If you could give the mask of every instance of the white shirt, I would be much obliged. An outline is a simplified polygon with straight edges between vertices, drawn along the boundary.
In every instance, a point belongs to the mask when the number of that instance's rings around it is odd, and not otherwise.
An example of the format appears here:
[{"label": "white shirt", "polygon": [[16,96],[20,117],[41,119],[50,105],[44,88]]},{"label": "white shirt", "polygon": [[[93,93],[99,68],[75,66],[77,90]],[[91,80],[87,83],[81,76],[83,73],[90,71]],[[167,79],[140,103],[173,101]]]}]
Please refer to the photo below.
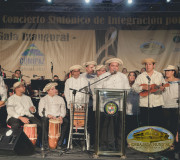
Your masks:
[{"label": "white shirt", "polygon": [[[132,87],[137,93],[139,93],[143,91],[142,88],[141,84],[148,84],[148,81],[147,76],[148,76],[147,72],[144,72],[138,76],[135,81],[135,82]],[[153,93],[149,95],[149,107],[155,107],[159,106],[164,105],[163,97],[162,96],[162,92],[156,92],[158,93]],[[150,84],[150,85],[152,84],[161,85],[163,83],[165,84],[166,83],[164,79],[162,74],[161,73],[154,70],[153,73],[150,78],[151,79]],[[139,106],[142,107],[148,107],[148,96],[144,97],[140,96],[140,101]]]},{"label": "white shirt", "polygon": [[[66,100],[68,105],[68,109],[70,109],[70,105],[72,101],[73,103],[74,99],[73,90],[70,90],[70,88],[77,90],[78,90],[88,85],[88,83],[86,79],[80,76],[77,78],[72,77],[66,80],[64,93],[65,95]],[[88,99],[85,93],[77,92],[76,93],[75,98],[75,103],[86,103],[88,102],[87,98]],[[84,91],[83,89],[82,91]]]},{"label": "white shirt", "polygon": [[129,115],[138,115],[139,113],[139,94],[137,93],[132,89],[128,94],[127,96],[126,107],[126,114]]},{"label": "white shirt", "polygon": [[0,75],[0,93],[1,101],[5,101],[6,98],[7,100],[7,90],[3,79]]},{"label": "white shirt", "polygon": [[86,72],[81,74],[80,73],[80,77],[81,77],[87,80],[90,84],[93,83],[94,79],[96,76],[96,74],[87,74]]},{"label": "white shirt", "polygon": [[8,98],[7,105],[7,113],[8,115],[7,120],[12,117],[17,118],[21,116],[25,116],[25,115],[29,117],[33,117],[34,116],[29,110],[29,108],[33,106],[33,104],[31,98],[23,94],[22,96],[19,96],[15,94],[13,95],[12,96]]},{"label": "white shirt", "polygon": [[171,82],[169,87],[166,87],[165,93],[164,91],[163,94],[164,104],[163,108],[178,108],[178,102],[177,104],[178,96],[178,83],[172,83],[171,85]]},{"label": "white shirt", "polygon": [[106,78],[96,85],[97,88],[104,88],[119,89],[130,89],[129,83],[126,75],[120,72],[117,72],[117,73],[110,76],[108,75],[112,74],[109,72],[107,72],[103,74],[100,77],[100,79],[105,78],[103,77],[109,76],[110,77]]},{"label": "white shirt", "polygon": [[[110,77],[106,78],[98,83],[96,86],[97,90],[99,88],[116,89],[130,89],[130,86],[126,75],[120,72],[118,72],[115,74],[111,75],[111,73],[109,72],[107,72],[103,74],[98,78],[101,79],[107,76],[108,76]],[[112,100],[119,105],[118,107],[120,111],[122,111],[123,101],[121,101],[120,97],[116,98],[112,99],[113,98],[109,99]],[[104,106],[109,100],[105,97],[101,99],[100,110],[102,113],[104,110]],[[110,75],[112,76],[109,76]]]},{"label": "white shirt", "polygon": [[47,118],[47,115],[51,115],[55,117],[60,117],[58,116],[65,117],[66,113],[66,109],[64,99],[61,97],[57,95],[56,95],[52,97],[48,95],[47,95],[45,96],[44,97],[40,99],[39,106],[39,114],[42,118],[43,117],[42,110],[43,112],[43,108],[45,108],[45,115]]}]

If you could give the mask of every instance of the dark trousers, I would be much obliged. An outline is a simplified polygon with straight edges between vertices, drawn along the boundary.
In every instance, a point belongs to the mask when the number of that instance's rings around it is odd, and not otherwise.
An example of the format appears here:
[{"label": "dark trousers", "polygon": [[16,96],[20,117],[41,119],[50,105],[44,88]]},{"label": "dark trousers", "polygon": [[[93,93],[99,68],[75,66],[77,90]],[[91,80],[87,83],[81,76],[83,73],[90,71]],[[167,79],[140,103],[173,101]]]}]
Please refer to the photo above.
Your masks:
[{"label": "dark trousers", "polygon": [[[63,119],[63,123],[61,125],[61,134],[58,144],[61,145],[63,144],[63,141],[66,135],[67,130],[69,121],[68,120],[65,116]],[[45,143],[48,144],[48,140],[49,126],[49,118],[45,117],[44,121],[45,127],[45,134],[44,132],[45,139]],[[43,121],[43,118],[42,119]]]},{"label": "dark trousers", "polygon": [[139,115],[126,115],[126,127],[125,125],[126,131],[125,130],[126,134],[125,132],[126,138],[130,132],[139,127]]},{"label": "dark trousers", "polygon": [[[40,143],[41,141],[42,132],[41,121],[35,117],[31,117],[23,116],[29,119],[31,125],[32,124],[37,124],[37,132],[39,139]],[[24,124],[21,120],[13,117],[11,117],[10,119],[9,117],[7,124],[11,126],[12,129],[20,129]]]},{"label": "dark trousers", "polygon": [[7,124],[6,121],[7,117],[7,113],[6,106],[2,107],[0,109],[0,128],[3,127],[1,128],[6,128]]},{"label": "dark trousers", "polygon": [[121,119],[122,113],[120,112],[113,116],[106,115],[105,113],[101,112],[100,115],[100,133],[99,138],[100,142],[100,146],[102,149],[103,150],[111,150],[120,149],[121,145],[121,125],[122,121]]},{"label": "dark trousers", "polygon": [[163,108],[163,128],[167,129],[168,130],[176,137],[177,132],[178,128],[178,110],[179,112],[178,108]]},{"label": "dark trousers", "polygon": [[157,126],[162,127],[162,106],[158,106],[156,107],[151,108],[145,107],[140,107],[140,125],[143,126]]}]

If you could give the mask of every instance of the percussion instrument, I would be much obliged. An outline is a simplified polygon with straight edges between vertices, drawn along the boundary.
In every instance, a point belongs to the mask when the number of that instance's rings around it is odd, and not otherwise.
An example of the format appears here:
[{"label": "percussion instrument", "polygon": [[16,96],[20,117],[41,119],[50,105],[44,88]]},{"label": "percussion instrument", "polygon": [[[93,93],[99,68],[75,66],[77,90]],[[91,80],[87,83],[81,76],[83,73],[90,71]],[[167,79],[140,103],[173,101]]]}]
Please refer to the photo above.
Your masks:
[{"label": "percussion instrument", "polygon": [[84,127],[85,121],[85,113],[84,106],[78,105],[77,104],[74,108],[74,121],[73,122],[74,126],[78,128],[79,127]]},{"label": "percussion instrument", "polygon": [[24,124],[23,132],[24,130],[24,132],[30,140],[34,145],[36,144],[37,136],[37,124]]},{"label": "percussion instrument", "polygon": [[57,146],[61,131],[61,127],[60,120],[58,119],[50,119],[49,122],[49,136],[48,134],[49,138],[48,140],[49,142],[49,146],[51,149],[55,149]]}]

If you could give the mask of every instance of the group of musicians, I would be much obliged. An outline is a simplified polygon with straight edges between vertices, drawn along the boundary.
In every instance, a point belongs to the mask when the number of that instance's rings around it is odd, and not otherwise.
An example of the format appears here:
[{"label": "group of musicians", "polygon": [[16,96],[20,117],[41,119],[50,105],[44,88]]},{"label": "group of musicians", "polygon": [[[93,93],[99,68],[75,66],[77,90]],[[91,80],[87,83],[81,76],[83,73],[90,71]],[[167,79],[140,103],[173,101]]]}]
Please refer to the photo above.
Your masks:
[{"label": "group of musicians", "polygon": [[[13,93],[7,100],[7,91],[3,79],[5,75],[1,70],[0,83],[0,93],[1,99],[0,104],[1,110],[6,104],[7,112],[7,125],[14,129],[21,128],[25,124],[37,124],[38,135],[40,140],[42,139],[42,130],[41,119],[38,118],[33,114],[38,113],[40,117],[45,116],[45,142],[48,143],[48,127],[50,119],[59,119],[61,126],[61,135],[57,147],[62,147],[64,139],[66,136],[69,124],[66,111],[71,108],[71,102],[80,103],[84,102],[88,103],[88,131],[90,134],[90,141],[93,146],[95,139],[95,118],[94,113],[96,106],[96,98],[94,88],[126,89],[130,90],[127,100],[127,122],[126,124],[128,132],[133,129],[139,126],[158,126],[163,127],[171,131],[176,138],[176,143],[178,140],[177,136],[178,132],[178,86],[179,80],[176,75],[177,71],[175,66],[169,65],[164,69],[165,73],[165,77],[159,72],[155,70],[156,61],[151,58],[144,59],[141,64],[145,66],[145,71],[137,76],[134,70],[127,75],[119,71],[119,67],[123,65],[123,61],[118,58],[111,58],[105,62],[105,65],[97,65],[95,61],[86,62],[82,65],[73,65],[69,70],[72,76],[65,81],[64,98],[58,95],[57,83],[51,82],[44,86],[43,92],[47,92],[47,95],[41,98],[38,107],[38,111],[34,106],[30,97],[24,94],[25,92],[25,84],[21,77],[21,70],[16,70],[13,78],[17,78],[18,82],[14,83],[13,88]],[[116,130],[104,123],[104,129],[110,130],[112,138],[109,141],[105,135],[106,132],[102,132],[102,145],[106,145],[110,147],[113,147],[115,139],[114,140],[112,130]],[[140,116],[140,124],[135,124],[134,116]],[[87,91],[91,93],[89,97],[81,91],[87,92]],[[90,84],[101,79],[104,79],[93,85]],[[81,74],[83,67],[85,68],[86,72]],[[155,91],[153,89],[153,85],[157,85]],[[77,91],[75,95],[73,94],[73,90]],[[45,109],[45,112],[43,116],[43,109]]]}]

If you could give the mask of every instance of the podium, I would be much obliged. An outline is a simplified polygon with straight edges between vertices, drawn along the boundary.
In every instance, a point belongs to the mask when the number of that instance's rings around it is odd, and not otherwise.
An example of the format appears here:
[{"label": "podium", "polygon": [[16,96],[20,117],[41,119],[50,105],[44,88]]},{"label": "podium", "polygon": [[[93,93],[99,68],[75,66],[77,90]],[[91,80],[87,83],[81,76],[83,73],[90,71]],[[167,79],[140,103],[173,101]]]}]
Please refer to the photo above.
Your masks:
[{"label": "podium", "polygon": [[96,123],[95,125],[96,129],[95,150],[95,155],[118,155],[122,157],[122,158],[125,157],[125,139],[126,141],[125,134],[125,125],[126,105],[126,101],[127,95],[129,90],[108,89],[101,89],[95,88],[96,94],[96,108],[95,115]]}]

